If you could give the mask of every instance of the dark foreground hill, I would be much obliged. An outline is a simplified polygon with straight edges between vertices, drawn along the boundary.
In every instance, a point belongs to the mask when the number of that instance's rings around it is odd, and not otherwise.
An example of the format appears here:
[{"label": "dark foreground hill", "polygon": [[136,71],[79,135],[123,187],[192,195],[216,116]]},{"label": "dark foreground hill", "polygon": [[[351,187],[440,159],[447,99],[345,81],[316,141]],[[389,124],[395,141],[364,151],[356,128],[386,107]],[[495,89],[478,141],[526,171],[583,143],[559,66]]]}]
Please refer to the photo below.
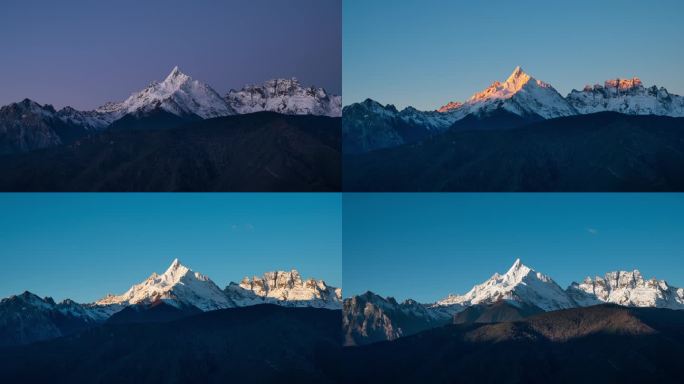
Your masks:
[{"label": "dark foreground hill", "polygon": [[458,324],[439,327],[394,340],[357,347],[342,348],[341,311],[309,308],[285,308],[270,304],[201,313],[173,321],[149,323],[108,324],[49,341],[18,347],[0,349],[0,370],[3,382],[110,383],[316,382],[433,383],[575,383],[579,382],[626,383],[648,382],[680,383],[684,373],[684,311],[649,308],[633,308],[605,305],[544,313],[514,322]]},{"label": "dark foreground hill", "polygon": [[316,116],[290,116],[267,112],[224,117],[180,124],[176,119],[154,116],[153,120],[135,120],[120,122],[116,126],[101,133],[82,138],[68,145],[23,154],[3,156],[0,160],[0,190],[7,191],[339,191],[341,187],[340,130],[340,119]]},{"label": "dark foreground hill", "polygon": [[312,308],[288,308],[272,305],[258,305],[249,307],[212,311],[170,322],[106,325],[88,330],[78,334],[31,345],[0,350],[0,370],[3,382],[12,383],[46,382],[57,383],[174,383],[263,382],[329,382],[320,369],[319,360],[341,345],[340,325],[342,312]]},{"label": "dark foreground hill", "polygon": [[478,121],[478,129],[466,129],[460,126],[440,135],[430,137],[418,142],[359,155],[346,155],[344,161],[343,188],[347,191],[684,191],[684,119],[656,116],[633,116],[608,112],[541,121],[513,129],[492,129],[485,127],[487,121]]},{"label": "dark foreground hill", "polygon": [[681,383],[684,375],[684,311],[649,308],[634,309],[608,305],[543,313],[518,322],[506,322],[491,324],[448,325],[389,342],[382,342],[361,347],[347,347],[334,359],[342,368],[336,372],[338,382],[447,383],[634,383],[640,382]]}]

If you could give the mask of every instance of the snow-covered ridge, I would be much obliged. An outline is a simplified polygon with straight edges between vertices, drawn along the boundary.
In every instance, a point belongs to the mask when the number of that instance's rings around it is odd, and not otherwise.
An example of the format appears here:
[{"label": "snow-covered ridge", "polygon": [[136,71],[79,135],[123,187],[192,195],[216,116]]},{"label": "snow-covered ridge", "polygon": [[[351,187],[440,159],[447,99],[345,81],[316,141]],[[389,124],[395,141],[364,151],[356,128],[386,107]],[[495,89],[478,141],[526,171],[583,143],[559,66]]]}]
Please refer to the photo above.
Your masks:
[{"label": "snow-covered ridge", "polygon": [[50,297],[42,298],[28,291],[26,291],[21,294],[8,297],[0,300],[0,313],[7,306],[18,305],[22,311],[28,311],[49,312],[58,313],[62,315],[80,319],[86,322],[100,322],[104,320],[119,309],[112,306],[100,306],[93,304],[79,304],[67,298],[61,302],[57,303]]},{"label": "snow-covered ridge", "polygon": [[[523,117],[537,117],[545,119],[609,111],[635,115],[658,115],[676,117],[684,117],[684,97],[669,93],[665,88],[653,86],[646,88],[639,78],[606,80],[603,85],[586,86],[582,91],[573,90],[564,98],[548,83],[536,79],[524,71],[518,65],[504,82],[495,81],[488,87],[463,101],[450,101],[433,111],[421,111],[409,106],[400,111],[391,105],[383,106],[375,101],[370,100],[345,106],[345,111],[365,107],[367,116],[371,114],[383,119],[400,119],[407,123],[421,126],[429,130],[445,130],[466,116],[485,117],[499,109]],[[362,114],[356,113],[354,118],[358,119]]]},{"label": "snow-covered ridge", "polygon": [[635,77],[631,79],[614,79],[605,81],[603,86],[599,84],[585,86],[582,91],[572,90],[566,99],[579,113],[583,114],[610,111],[633,115],[658,115],[676,117],[684,117],[684,97],[677,95],[671,94],[663,87],[652,86],[647,88],[643,86],[642,81]]},{"label": "snow-covered ridge", "polygon": [[341,289],[327,285],[323,280],[301,279],[297,271],[285,272],[267,272],[263,278],[246,279],[240,284],[232,283],[223,291],[206,276],[183,265],[176,258],[163,274],[154,273],[142,282],[134,285],[122,295],[109,295],[94,303],[80,304],[68,299],[57,304],[51,297],[42,298],[28,291],[18,295],[14,295],[0,300],[0,325],[4,327],[0,341],[0,346],[24,344],[68,335],[76,331],[99,325],[107,321],[114,315],[126,309],[132,313],[157,308],[159,304],[171,305],[188,314],[195,314],[198,310],[206,311],[268,303],[291,307],[312,307],[336,310],[341,309]]},{"label": "snow-covered ridge", "polygon": [[[475,285],[471,290],[464,294],[451,294],[433,304],[415,304],[438,312],[437,317],[444,313],[457,313],[470,306],[480,304],[490,304],[504,300],[513,303],[522,303],[536,306],[545,311],[610,303],[626,306],[684,309],[684,288],[673,287],[663,280],[645,279],[638,270],[609,272],[603,277],[587,278],[581,283],[574,282],[564,290],[551,278],[523,264],[520,259],[517,259],[505,274],[496,273],[483,283]],[[381,307],[390,303],[392,308],[400,306],[390,298],[389,300],[374,300],[375,304]]]},{"label": "snow-covered ridge", "polygon": [[167,270],[161,275],[154,273],[140,284],[134,285],[122,295],[109,295],[94,304],[104,306],[115,304],[123,306],[154,302],[160,300],[178,307],[193,306],[203,311],[252,305],[264,303],[272,303],[287,306],[307,306],[334,309],[341,309],[341,289],[328,286],[324,281],[312,279],[302,280],[296,269],[290,272],[266,272],[263,278],[256,277],[252,280],[245,278],[240,284],[230,283],[223,291],[208,277],[188,268],[175,259]]},{"label": "snow-covered ridge", "polygon": [[29,292],[13,296],[0,300],[0,320],[4,313],[10,316],[22,316],[15,312],[27,310],[43,313],[56,313],[90,323],[102,323],[114,314],[129,306],[149,304],[163,302],[181,309],[197,309],[204,311],[247,306],[268,303],[294,307],[311,307],[331,309],[342,309],[341,289],[327,285],[323,280],[309,279],[303,280],[295,269],[289,272],[266,272],[263,277],[245,278],[240,284],[230,283],[223,291],[210,278],[185,266],[176,258],[163,274],[153,273],[141,283],[134,285],[121,295],[108,295],[94,303],[80,304],[68,299],[56,304],[50,297],[42,298]]},{"label": "snow-covered ridge", "polygon": [[407,107],[399,111],[394,105],[388,104],[384,106],[376,101],[367,98],[364,102],[350,105],[345,107],[343,111],[343,116],[348,116],[348,113],[354,109],[364,111],[363,118],[367,119],[372,115],[376,116],[382,119],[400,119],[409,124],[420,125],[431,131],[439,131],[447,128],[461,118],[459,111],[448,111],[444,113],[436,111],[420,111],[412,107]]},{"label": "snow-covered ridge", "polygon": [[156,110],[162,110],[181,117],[196,116],[204,119],[239,114],[263,111],[271,111],[285,114],[341,116],[341,97],[329,94],[322,88],[302,87],[296,79],[282,79],[270,80],[259,86],[247,86],[239,91],[231,91],[225,98],[220,95],[210,86],[185,74],[176,65],[162,82],[153,81],[142,90],[132,93],[127,99],[117,102],[108,102],[92,111],[80,111],[68,106],[56,111],[48,104],[43,106],[27,99],[20,103],[14,103],[9,106],[27,107],[27,113],[52,118],[57,118],[66,123],[83,127],[87,130],[103,130],[114,122],[129,114],[139,115]]},{"label": "snow-covered ridge", "polygon": [[587,278],[580,284],[574,282],[564,290],[549,277],[524,265],[518,258],[511,268],[503,275],[496,273],[484,283],[476,285],[467,293],[462,295],[450,295],[436,303],[434,307],[446,307],[454,305],[465,307],[477,304],[487,304],[502,300],[524,303],[534,305],[546,311],[608,303],[638,307],[650,307],[684,309],[684,288],[671,287],[666,281],[653,278],[646,281],[638,270],[609,272],[603,277]]},{"label": "snow-covered ridge", "polygon": [[289,79],[272,79],[260,85],[248,85],[239,90],[230,90],[225,99],[230,106],[239,114],[267,111],[293,115],[317,115],[335,117],[341,116],[341,96],[328,94],[324,88],[308,87],[302,87],[296,78]]},{"label": "snow-covered ridge", "polygon": [[637,269],[633,271],[618,271],[606,273],[604,277],[597,276],[593,279],[587,276],[582,283],[573,282],[568,288],[569,295],[581,306],[593,305],[603,303],[612,303],[626,306],[643,307],[652,307],[676,309],[684,309],[684,288],[671,287],[665,280],[645,279]]}]

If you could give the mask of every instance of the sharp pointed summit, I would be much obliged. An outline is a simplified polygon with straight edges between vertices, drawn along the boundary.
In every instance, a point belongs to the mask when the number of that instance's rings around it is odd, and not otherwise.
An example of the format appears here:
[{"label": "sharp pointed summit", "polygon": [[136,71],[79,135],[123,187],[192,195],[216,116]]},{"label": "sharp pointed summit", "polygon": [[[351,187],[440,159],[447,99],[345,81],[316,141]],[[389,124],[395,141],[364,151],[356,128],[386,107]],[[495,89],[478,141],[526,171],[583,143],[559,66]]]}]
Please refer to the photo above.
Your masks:
[{"label": "sharp pointed summit", "polygon": [[516,66],[512,73],[511,74],[506,81],[508,82],[516,79],[523,78],[528,78],[529,80],[530,76],[526,73],[525,73],[521,66]]},{"label": "sharp pointed summit", "polygon": [[167,271],[174,270],[178,269],[182,265],[177,257],[172,262]]},{"label": "sharp pointed summit", "polygon": [[179,68],[178,66],[174,66],[170,73],[167,77],[167,78],[171,77],[175,77],[181,75],[182,73]]},{"label": "sharp pointed summit", "polygon": [[521,66],[517,65],[514,70],[509,78],[509,79],[513,77],[517,77],[525,73]]},{"label": "sharp pointed summit", "polygon": [[175,66],[169,74],[164,81],[165,84],[175,84],[177,87],[188,81],[192,80],[189,76],[185,74],[180,70],[178,66]]},{"label": "sharp pointed summit", "polygon": [[529,269],[529,268],[522,264],[521,259],[519,258],[517,258],[514,262],[512,266],[511,266],[506,274],[515,273],[515,272],[526,268]]},{"label": "sharp pointed summit", "polygon": [[[506,87],[510,92],[514,93],[518,91],[530,81],[536,81],[535,79],[523,71],[523,69],[519,66],[517,66],[505,82]],[[540,82],[537,83],[547,85],[547,84]]]}]

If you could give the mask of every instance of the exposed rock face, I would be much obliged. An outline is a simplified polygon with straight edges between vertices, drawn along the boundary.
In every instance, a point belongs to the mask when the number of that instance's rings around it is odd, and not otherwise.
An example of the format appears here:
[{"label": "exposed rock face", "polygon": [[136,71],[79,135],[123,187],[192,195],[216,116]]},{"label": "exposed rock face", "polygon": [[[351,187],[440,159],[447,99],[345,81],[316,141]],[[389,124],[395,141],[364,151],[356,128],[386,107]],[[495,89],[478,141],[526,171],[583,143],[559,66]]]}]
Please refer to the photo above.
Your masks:
[{"label": "exposed rock face", "polygon": [[[287,306],[307,306],[334,309],[340,309],[342,304],[341,289],[329,286],[322,280],[309,279],[303,280],[297,270],[268,272],[261,277],[256,276],[252,278],[246,277],[238,284],[233,283],[226,288],[226,293],[235,297],[238,303],[240,298],[251,302],[262,302],[275,303]],[[248,292],[240,292],[242,290]]]},{"label": "exposed rock face", "polygon": [[429,308],[412,300],[408,300],[399,304],[393,297],[384,298],[371,292],[366,292],[365,294],[356,296],[344,300],[343,313],[343,327],[345,334],[345,345],[360,345],[380,341],[392,340],[431,328],[448,323],[451,318],[450,314],[444,311]]}]

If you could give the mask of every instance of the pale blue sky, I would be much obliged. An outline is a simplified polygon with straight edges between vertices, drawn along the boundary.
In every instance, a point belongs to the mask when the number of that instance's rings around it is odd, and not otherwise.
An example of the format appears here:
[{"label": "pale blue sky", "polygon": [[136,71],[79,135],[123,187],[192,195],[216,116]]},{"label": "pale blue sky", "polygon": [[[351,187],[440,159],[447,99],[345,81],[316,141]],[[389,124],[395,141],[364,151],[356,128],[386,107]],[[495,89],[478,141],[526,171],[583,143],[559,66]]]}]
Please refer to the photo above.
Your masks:
[{"label": "pale blue sky", "polygon": [[337,287],[341,286],[341,194],[314,193],[272,194],[148,194],[36,194],[0,194],[0,238],[2,267],[0,271],[0,298],[28,290],[41,296],[51,296],[58,301],[68,297],[80,302],[90,302],[110,293],[119,294],[148,277],[153,272],[163,273],[175,257],[187,266],[208,276],[222,288],[231,281],[238,281],[245,276],[260,275],[267,271],[298,269],[304,277],[315,277]]},{"label": "pale blue sky", "polygon": [[420,109],[435,109],[449,101],[462,101],[496,81],[504,81],[518,64],[535,78],[551,83],[564,97],[572,88],[580,89],[587,84],[601,83],[610,78],[639,76],[646,85],[665,86],[671,93],[684,94],[684,77],[682,71],[684,60],[684,34],[681,29],[684,2],[676,0],[653,1],[619,0],[577,0],[569,2],[536,0],[507,1],[503,0],[471,1],[436,0],[344,0],[343,5],[343,87],[344,105],[372,98],[384,104],[394,104],[400,108],[410,105]]}]

